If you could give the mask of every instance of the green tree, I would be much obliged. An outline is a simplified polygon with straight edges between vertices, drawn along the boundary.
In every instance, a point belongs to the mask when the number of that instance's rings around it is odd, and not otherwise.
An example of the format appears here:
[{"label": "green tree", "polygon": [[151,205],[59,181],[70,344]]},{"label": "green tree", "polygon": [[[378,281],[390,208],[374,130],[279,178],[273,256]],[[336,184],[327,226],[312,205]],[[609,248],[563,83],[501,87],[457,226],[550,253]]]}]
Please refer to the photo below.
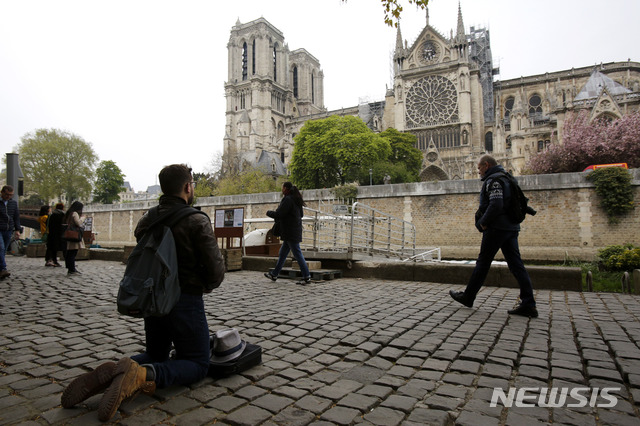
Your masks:
[{"label": "green tree", "polygon": [[90,144],[77,135],[56,129],[38,129],[33,132],[24,135],[15,150],[19,155],[21,168],[24,175],[25,190],[37,192],[43,199],[50,200],[55,199],[60,200],[64,194],[68,200],[85,199],[90,195],[94,173],[94,166],[97,161],[97,157]]},{"label": "green tree", "polygon": [[210,174],[206,173],[193,173],[193,178],[196,183],[195,192],[195,197],[208,197],[214,194],[215,183],[214,179]]},{"label": "green tree", "polygon": [[120,199],[119,193],[124,190],[124,175],[119,167],[113,161],[107,160],[109,161],[102,161],[96,170],[96,178],[94,192],[94,201],[105,204],[111,204],[115,201],[119,201]]},{"label": "green tree", "polygon": [[[397,27],[403,8],[399,1],[400,0],[381,0],[382,6],[384,10],[385,16],[384,20],[387,25]],[[423,10],[427,7],[429,0],[406,0],[410,4],[414,4],[418,8]],[[348,0],[341,0],[346,3]]]},{"label": "green tree", "polygon": [[[389,128],[378,135],[389,140],[391,148],[391,154],[388,158],[388,162],[374,165],[374,182],[378,183],[382,183],[385,174],[389,175],[393,183],[415,182],[419,180],[419,176],[422,166],[422,153],[419,149],[415,148],[417,138],[414,134],[401,132],[393,128]],[[379,179],[375,180],[376,176]],[[375,172],[379,169],[378,173]]]},{"label": "green tree", "polygon": [[218,181],[213,195],[220,196],[226,195],[245,194],[272,192],[276,192],[280,191],[282,184],[288,178],[284,176],[279,177],[275,180],[269,175],[258,169],[250,169],[239,173],[226,175]]},{"label": "green tree", "polygon": [[307,121],[295,139],[295,144],[289,167],[292,179],[301,189],[328,188],[348,182],[361,181],[365,170],[368,184],[368,169],[379,161],[386,160],[391,154],[391,147],[389,141],[370,130],[360,118],[351,116],[332,116],[325,119]]}]

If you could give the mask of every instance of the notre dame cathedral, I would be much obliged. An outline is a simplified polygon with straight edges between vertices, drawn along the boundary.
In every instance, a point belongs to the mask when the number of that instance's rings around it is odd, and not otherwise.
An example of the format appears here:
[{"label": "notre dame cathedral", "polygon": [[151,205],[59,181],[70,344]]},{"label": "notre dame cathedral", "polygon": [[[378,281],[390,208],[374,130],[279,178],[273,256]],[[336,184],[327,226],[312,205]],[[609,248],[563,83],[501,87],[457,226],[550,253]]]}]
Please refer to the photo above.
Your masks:
[{"label": "notre dame cathedral", "polygon": [[561,141],[563,126],[567,113],[587,109],[593,118],[615,118],[640,110],[640,63],[627,61],[550,72],[503,81],[493,80],[497,70],[493,68],[489,31],[483,28],[471,28],[469,34],[465,30],[462,13],[459,7],[456,30],[447,37],[430,25],[427,12],[426,25],[412,45],[403,40],[398,26],[394,56],[394,85],[387,89],[385,99],[329,112],[324,106],[323,73],[319,60],[303,48],[290,51],[281,31],[262,18],[243,24],[238,21],[232,29],[228,45],[228,80],[225,84],[226,118],[223,159],[225,168],[257,167],[275,176],[286,174],[296,135],[307,120],[325,118],[331,115],[357,115],[375,132],[391,128],[416,134],[416,147],[423,151],[423,166],[420,176],[423,181],[477,178],[476,161],[482,153],[490,153],[514,175],[521,174],[531,156],[544,149],[553,141]]}]

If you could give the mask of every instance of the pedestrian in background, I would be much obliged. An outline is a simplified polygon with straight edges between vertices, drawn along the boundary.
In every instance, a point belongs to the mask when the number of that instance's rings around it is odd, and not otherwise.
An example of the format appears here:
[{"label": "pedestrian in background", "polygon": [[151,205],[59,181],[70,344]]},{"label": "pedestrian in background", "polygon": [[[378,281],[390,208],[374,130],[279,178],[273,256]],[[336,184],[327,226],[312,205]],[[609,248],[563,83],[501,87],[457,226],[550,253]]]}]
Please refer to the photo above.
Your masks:
[{"label": "pedestrian in background", "polygon": [[49,215],[48,224],[48,233],[46,258],[50,261],[46,262],[46,266],[61,267],[57,259],[57,254],[61,249],[63,253],[63,259],[66,259],[66,241],[63,245],[62,236],[62,226],[65,214],[63,210],[65,205],[62,203],[57,203],[53,212]]},{"label": "pedestrian in background", "polygon": [[300,192],[297,187],[290,182],[285,182],[282,186],[282,191],[283,197],[276,211],[267,210],[266,215],[272,218],[280,224],[280,238],[282,242],[277,263],[272,273],[267,272],[263,275],[273,281],[276,281],[290,251],[298,263],[301,271],[302,277],[296,284],[303,285],[310,283],[310,272],[300,248],[300,243],[302,240],[302,228],[303,206],[306,205]]},{"label": "pedestrian in background", "polygon": [[511,198],[516,193],[510,187],[508,179],[499,179],[506,173],[503,167],[490,155],[484,155],[478,160],[477,168],[483,184],[481,189],[479,207],[476,213],[476,227],[482,234],[481,246],[474,270],[464,291],[450,291],[450,296],[458,302],[468,307],[472,307],[477,294],[484,283],[496,253],[501,249],[510,271],[516,279],[520,288],[520,304],[515,309],[507,311],[509,314],[536,318],[538,314],[533,292],[532,284],[521,258],[518,245],[519,223],[514,223],[510,218],[507,211]]},{"label": "pedestrian in background", "polygon": [[[75,264],[77,255],[80,249],[85,247],[83,239],[78,242],[68,241],[66,243],[66,248],[67,252],[65,258],[65,265],[68,270],[68,275],[76,275],[81,274],[77,269]],[[74,201],[69,208],[64,217],[64,223],[70,226],[75,226],[81,229],[84,225],[82,217],[83,205],[80,201]]]},{"label": "pedestrian in background", "polygon": [[[38,222],[40,226],[41,241],[45,243],[45,245],[48,240],[48,219],[51,212],[51,207],[47,205],[41,206],[38,217]],[[45,266],[52,266],[49,256],[48,251],[45,255]]]},{"label": "pedestrian in background", "polygon": [[8,185],[4,185],[1,190],[0,215],[0,279],[6,278],[10,276],[6,266],[5,256],[11,242],[11,239],[14,233],[17,240],[20,236],[21,230],[18,205],[16,201],[12,199],[14,194],[13,186]]}]

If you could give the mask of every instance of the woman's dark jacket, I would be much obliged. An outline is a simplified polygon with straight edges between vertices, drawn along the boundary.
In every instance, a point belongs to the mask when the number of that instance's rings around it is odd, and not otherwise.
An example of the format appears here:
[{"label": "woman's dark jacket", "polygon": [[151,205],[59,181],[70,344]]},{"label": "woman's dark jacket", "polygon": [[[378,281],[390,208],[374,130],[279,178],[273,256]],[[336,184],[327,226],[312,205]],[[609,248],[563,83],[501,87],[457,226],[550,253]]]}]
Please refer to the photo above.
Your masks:
[{"label": "woman's dark jacket", "polygon": [[[189,215],[182,219],[171,228],[176,246],[179,279],[181,290],[184,294],[201,295],[205,292],[209,292],[220,285],[223,280],[225,272],[225,264],[217,243],[209,217],[198,213]],[[158,212],[162,214],[173,208],[178,204],[187,204],[182,198],[173,196],[164,195],[160,198]],[[152,221],[150,216],[147,212],[140,220],[134,232],[135,238],[139,241]]]},{"label": "woman's dark jacket", "polygon": [[301,242],[302,240],[302,224],[303,210],[302,206],[298,206],[291,195],[285,195],[281,201],[279,206],[276,211],[269,210],[266,214],[275,220],[280,222],[281,235],[280,239],[284,241]]}]

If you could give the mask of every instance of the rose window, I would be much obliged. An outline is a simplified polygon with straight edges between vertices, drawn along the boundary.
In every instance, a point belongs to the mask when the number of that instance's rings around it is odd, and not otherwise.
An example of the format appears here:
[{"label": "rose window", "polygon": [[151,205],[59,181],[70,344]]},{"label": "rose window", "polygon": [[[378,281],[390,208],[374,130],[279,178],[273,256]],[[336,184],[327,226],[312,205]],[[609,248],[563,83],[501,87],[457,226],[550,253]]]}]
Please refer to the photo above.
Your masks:
[{"label": "rose window", "polygon": [[457,101],[457,92],[453,83],[448,79],[442,76],[429,76],[416,81],[407,92],[406,103],[406,116],[408,128],[424,127],[442,124],[446,124],[458,122]]}]

